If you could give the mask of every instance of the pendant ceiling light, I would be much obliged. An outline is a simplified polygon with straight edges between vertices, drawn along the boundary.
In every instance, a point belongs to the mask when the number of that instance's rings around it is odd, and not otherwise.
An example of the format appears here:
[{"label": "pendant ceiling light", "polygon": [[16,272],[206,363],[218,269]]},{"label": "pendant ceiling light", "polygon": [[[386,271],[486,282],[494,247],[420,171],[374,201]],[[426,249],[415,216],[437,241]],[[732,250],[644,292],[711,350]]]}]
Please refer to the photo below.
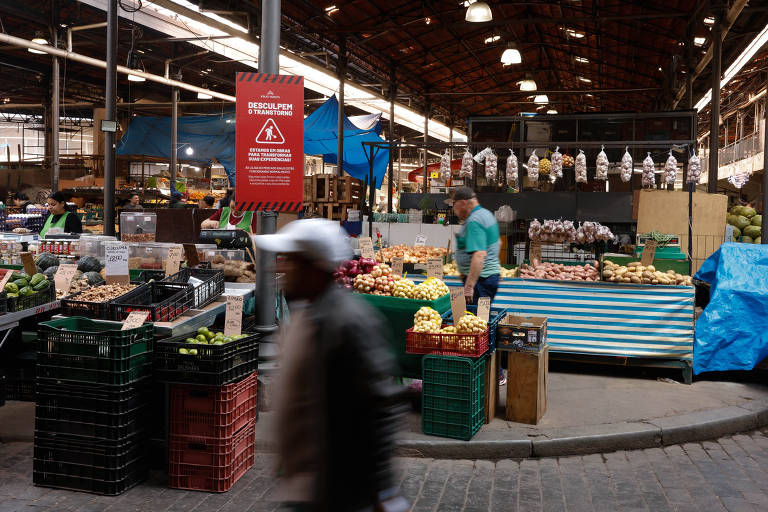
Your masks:
[{"label": "pendant ceiling light", "polygon": [[501,56],[501,63],[505,66],[513,64],[519,64],[522,62],[520,53],[515,44],[510,44],[504,51]]},{"label": "pendant ceiling light", "polygon": [[[42,32],[36,30],[34,38],[31,41],[34,43],[41,45],[48,45],[49,41],[45,38]],[[28,48],[28,52],[36,54],[45,54],[46,52],[31,48]]]},{"label": "pendant ceiling light", "polygon": [[535,81],[530,74],[526,74],[525,79],[519,82],[521,92],[522,91],[533,91],[537,90],[537,85]]},{"label": "pendant ceiling light", "polygon": [[[130,69],[134,69],[138,71],[145,72],[144,67],[139,58],[135,55],[131,55],[128,60],[128,66]],[[132,74],[128,74],[128,81],[135,82],[143,82],[146,80],[144,77]]]},{"label": "pendant ceiling light", "polygon": [[[197,99],[204,100],[212,99],[212,95],[202,92],[198,92],[197,95]],[[207,84],[203,83],[201,87],[205,89],[209,89],[208,88]]]},{"label": "pendant ceiling light", "polygon": [[549,102],[548,96],[544,94],[540,94],[542,95],[536,95],[534,101],[535,104],[548,104]]},{"label": "pendant ceiling light", "polygon": [[485,2],[478,1],[468,5],[465,17],[466,22],[488,22],[492,21],[492,12],[490,6]]}]

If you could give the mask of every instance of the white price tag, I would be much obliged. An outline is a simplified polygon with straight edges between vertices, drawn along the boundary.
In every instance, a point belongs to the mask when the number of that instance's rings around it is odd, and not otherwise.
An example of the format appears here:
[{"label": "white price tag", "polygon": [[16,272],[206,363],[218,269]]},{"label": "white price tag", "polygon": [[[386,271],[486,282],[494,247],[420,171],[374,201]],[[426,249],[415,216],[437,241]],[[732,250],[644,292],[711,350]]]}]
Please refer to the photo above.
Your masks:
[{"label": "white price tag", "polygon": [[244,300],[243,295],[228,295],[226,298],[226,307],[224,333],[225,336],[232,336],[241,334],[242,324],[242,315]]},{"label": "white price tag", "polygon": [[422,234],[420,234],[416,236],[414,244],[415,247],[424,247],[426,244],[427,240],[427,236]]},{"label": "white price tag", "polygon": [[123,322],[121,330],[126,330],[136,328],[142,326],[146,320],[149,315],[149,311],[132,311],[126,318]]},{"label": "white price tag", "polygon": [[396,275],[403,276],[404,261],[404,257],[393,257],[391,263],[392,273]]},{"label": "white price tag", "polygon": [[487,323],[489,320],[491,305],[491,301],[490,297],[478,297],[477,316],[483,320]]},{"label": "white price tag", "polygon": [[105,271],[107,279],[107,283],[129,283],[129,246],[124,243],[108,243],[104,245],[105,249]]}]

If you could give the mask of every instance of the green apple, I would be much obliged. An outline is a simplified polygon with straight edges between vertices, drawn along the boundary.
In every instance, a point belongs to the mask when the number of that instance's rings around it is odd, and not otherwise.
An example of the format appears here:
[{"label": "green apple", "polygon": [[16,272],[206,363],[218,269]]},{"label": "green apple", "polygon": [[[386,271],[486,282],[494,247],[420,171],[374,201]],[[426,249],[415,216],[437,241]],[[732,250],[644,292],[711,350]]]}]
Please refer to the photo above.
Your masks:
[{"label": "green apple", "polygon": [[185,355],[188,354],[188,349],[182,348],[181,348],[178,350],[179,354]]},{"label": "green apple", "polygon": [[188,352],[189,355],[198,355],[198,350],[196,349],[189,349]]},{"label": "green apple", "polygon": [[203,334],[199,334],[196,336],[196,340],[199,342],[203,343],[207,343],[207,337]]}]

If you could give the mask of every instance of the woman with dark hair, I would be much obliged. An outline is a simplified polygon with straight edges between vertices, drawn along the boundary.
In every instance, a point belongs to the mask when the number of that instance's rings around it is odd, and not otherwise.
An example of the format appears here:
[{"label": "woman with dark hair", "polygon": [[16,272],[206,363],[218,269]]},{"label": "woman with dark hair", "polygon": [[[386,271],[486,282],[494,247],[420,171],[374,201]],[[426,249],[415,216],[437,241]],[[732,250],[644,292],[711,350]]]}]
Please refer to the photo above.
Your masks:
[{"label": "woman with dark hair", "polygon": [[214,197],[210,195],[206,195],[206,196],[200,199],[198,204],[199,208],[204,209],[209,209],[214,208],[215,202],[216,202]]},{"label": "woman with dark hair", "polygon": [[213,215],[201,223],[201,229],[225,229],[229,230],[240,229],[252,234],[257,233],[257,216],[250,211],[243,212],[236,209],[234,190],[229,189],[220,204],[223,206],[216,211]]},{"label": "woman with dark hair", "polygon": [[26,213],[27,207],[33,204],[29,200],[28,195],[24,192],[20,191],[12,195],[12,200],[15,206],[20,208],[20,213]]},{"label": "woman with dark hair", "polygon": [[48,206],[49,214],[39,235],[44,238],[47,232],[52,228],[60,228],[66,233],[82,233],[82,225],[78,215],[67,211],[66,208],[66,201],[64,195],[60,192],[56,192],[49,195],[48,200]]}]

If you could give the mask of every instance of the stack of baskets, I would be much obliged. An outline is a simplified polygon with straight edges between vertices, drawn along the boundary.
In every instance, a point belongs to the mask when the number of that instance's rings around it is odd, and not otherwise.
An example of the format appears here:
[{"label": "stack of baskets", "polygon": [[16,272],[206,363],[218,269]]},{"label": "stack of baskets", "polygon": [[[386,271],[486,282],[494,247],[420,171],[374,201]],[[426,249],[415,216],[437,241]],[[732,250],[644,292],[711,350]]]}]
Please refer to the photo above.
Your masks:
[{"label": "stack of baskets", "polygon": [[134,329],[121,330],[122,324],[117,322],[96,321],[81,317],[73,317],[41,323],[38,337],[37,400],[35,426],[33,480],[36,485],[91,492],[104,495],[118,495],[144,479],[148,470],[147,449],[154,329],[149,323]]}]

